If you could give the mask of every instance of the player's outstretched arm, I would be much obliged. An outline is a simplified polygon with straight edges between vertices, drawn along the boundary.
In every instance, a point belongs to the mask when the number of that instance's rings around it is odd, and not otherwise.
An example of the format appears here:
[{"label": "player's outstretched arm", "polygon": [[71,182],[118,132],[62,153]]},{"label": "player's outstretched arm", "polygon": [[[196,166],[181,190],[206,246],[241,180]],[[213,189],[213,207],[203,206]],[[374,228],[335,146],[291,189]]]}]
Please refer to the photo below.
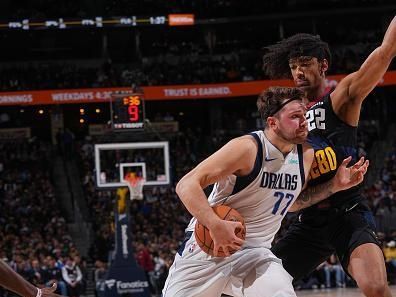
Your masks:
[{"label": "player's outstretched arm", "polygon": [[233,174],[242,175],[246,175],[250,173],[253,168],[257,152],[257,145],[252,136],[243,136],[232,140],[212,155],[202,162],[195,168],[184,176],[179,182],[176,187],[176,191],[188,211],[202,224],[208,228],[214,242],[214,248],[215,254],[219,247],[222,247],[226,254],[225,248],[229,247],[237,250],[244,241],[240,239],[235,235],[235,228],[242,228],[241,222],[232,222],[221,220],[214,212],[208,203],[207,198],[203,190],[204,188]]},{"label": "player's outstretched arm", "polygon": [[12,269],[8,264],[1,260],[0,261],[0,286],[1,286],[21,296],[26,297],[60,297],[60,295],[54,293],[57,287],[55,283],[50,288],[46,288],[40,289],[36,287],[27,281],[21,276]]},{"label": "player's outstretched arm", "polygon": [[394,17],[389,26],[385,34],[382,44],[372,52],[362,65],[359,70],[345,77],[338,85],[331,95],[332,102],[334,111],[342,120],[351,125],[357,126],[359,119],[361,105],[363,101],[379,82],[387,70],[392,60],[396,55],[396,17]]},{"label": "player's outstretched arm", "polygon": [[344,159],[342,163],[338,169],[336,175],[332,179],[327,182],[306,188],[298,197],[292,206],[292,207],[288,210],[292,212],[309,207],[327,198],[337,192],[348,189],[357,185],[362,182],[367,171],[369,165],[369,161],[364,159],[363,157],[352,166],[347,167],[352,158],[348,157],[349,158]]}]

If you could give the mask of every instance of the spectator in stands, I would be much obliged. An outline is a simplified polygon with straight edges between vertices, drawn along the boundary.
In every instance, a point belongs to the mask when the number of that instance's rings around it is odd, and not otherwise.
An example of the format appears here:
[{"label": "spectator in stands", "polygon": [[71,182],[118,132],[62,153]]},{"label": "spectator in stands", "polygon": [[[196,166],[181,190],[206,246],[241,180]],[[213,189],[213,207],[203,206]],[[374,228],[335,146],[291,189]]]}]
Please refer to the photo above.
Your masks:
[{"label": "spectator in stands", "polygon": [[35,259],[31,261],[31,267],[29,272],[31,280],[32,283],[36,285],[43,283],[46,277],[46,268],[42,269],[38,260],[36,259]]},{"label": "spectator in stands", "polygon": [[73,258],[75,265],[80,269],[82,276],[82,278],[80,282],[80,293],[84,293],[86,289],[86,284],[87,286],[86,280],[88,279],[88,275],[87,262],[85,257],[82,257],[82,259],[78,253],[77,249],[76,248],[74,254]]},{"label": "spectator in stands", "polygon": [[[334,254],[330,256],[330,257],[325,263],[324,267],[323,268],[325,274],[326,284],[326,288],[330,288],[334,286],[337,287],[344,287],[345,285],[345,273],[339,261],[337,256]],[[334,276],[334,281],[332,280],[332,276]]]},{"label": "spectator in stands", "polygon": [[68,296],[71,297],[79,297],[81,288],[82,274],[80,269],[71,258],[67,258],[65,266],[62,269],[62,276],[67,285]]},{"label": "spectator in stands", "polygon": [[[149,280],[150,278],[150,273],[152,273],[154,269],[154,265],[152,257],[149,250],[145,245],[143,242],[138,242],[136,246],[136,260],[138,264],[144,271],[146,275],[146,279]],[[150,282],[150,290],[153,291],[153,289]]]},{"label": "spectator in stands", "polygon": [[163,252],[157,252],[155,248],[153,252],[154,269],[153,271],[149,273],[150,277],[150,282],[153,288],[153,291],[154,295],[158,296],[161,294],[161,290],[164,286],[168,271],[168,268],[166,267],[165,256]]},{"label": "spectator in stands", "polygon": [[103,262],[99,260],[98,259],[95,263],[96,268],[95,269],[94,277],[95,285],[95,292],[97,297],[104,297],[105,289],[105,283],[107,272],[106,264]]},{"label": "spectator in stands", "polygon": [[295,280],[293,284],[294,284],[295,290],[308,289],[315,289],[320,288],[322,289],[326,287],[325,284],[325,277],[324,268],[327,262],[323,262],[311,273],[305,277],[299,280]]},{"label": "spectator in stands", "polygon": [[385,257],[388,270],[394,274],[396,273],[396,241],[394,240],[390,240],[383,249],[384,255]]},{"label": "spectator in stands", "polygon": [[48,269],[48,275],[46,279],[45,278],[45,282],[47,286],[51,283],[57,282],[61,295],[66,296],[67,296],[67,289],[66,284],[63,279],[62,277],[62,273],[61,268],[58,267],[54,257],[53,256],[49,256],[47,257]]}]

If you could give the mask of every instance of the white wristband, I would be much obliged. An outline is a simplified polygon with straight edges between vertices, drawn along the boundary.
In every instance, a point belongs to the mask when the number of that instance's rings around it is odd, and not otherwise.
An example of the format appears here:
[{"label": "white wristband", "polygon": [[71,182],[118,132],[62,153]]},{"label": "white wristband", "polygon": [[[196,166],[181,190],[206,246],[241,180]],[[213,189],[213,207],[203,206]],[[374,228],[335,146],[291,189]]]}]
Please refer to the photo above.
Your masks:
[{"label": "white wristband", "polygon": [[42,297],[42,290],[39,288],[36,289],[38,290],[36,296],[37,297]]}]

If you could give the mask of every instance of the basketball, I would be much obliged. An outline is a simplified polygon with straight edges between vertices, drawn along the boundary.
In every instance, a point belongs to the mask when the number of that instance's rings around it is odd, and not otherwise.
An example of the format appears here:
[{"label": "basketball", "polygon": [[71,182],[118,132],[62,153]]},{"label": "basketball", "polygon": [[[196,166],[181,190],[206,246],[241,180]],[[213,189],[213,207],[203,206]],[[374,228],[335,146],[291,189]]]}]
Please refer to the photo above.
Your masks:
[{"label": "basketball", "polygon": [[[241,239],[245,240],[246,233],[246,229],[245,222],[243,218],[239,212],[232,208],[228,206],[224,205],[213,206],[213,209],[215,212],[221,219],[231,221],[238,221],[242,223],[244,228],[242,229],[236,229],[236,235]],[[201,249],[209,255],[214,256],[213,252],[214,244],[209,232],[209,229],[204,226],[198,222],[197,222],[195,226],[195,237],[198,244]],[[221,247],[218,252],[218,257],[226,257]],[[232,254],[238,250],[229,249],[229,253]]]}]

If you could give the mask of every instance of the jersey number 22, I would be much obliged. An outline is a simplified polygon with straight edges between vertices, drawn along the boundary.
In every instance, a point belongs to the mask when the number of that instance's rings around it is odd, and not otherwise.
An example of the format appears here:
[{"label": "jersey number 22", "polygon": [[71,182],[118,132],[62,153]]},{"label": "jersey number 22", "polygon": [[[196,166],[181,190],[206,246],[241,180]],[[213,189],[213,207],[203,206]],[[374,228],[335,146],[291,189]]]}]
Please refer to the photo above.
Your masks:
[{"label": "jersey number 22", "polygon": [[317,108],[315,109],[307,110],[306,117],[308,124],[308,130],[310,131],[314,129],[325,129],[325,109],[321,108]]}]

